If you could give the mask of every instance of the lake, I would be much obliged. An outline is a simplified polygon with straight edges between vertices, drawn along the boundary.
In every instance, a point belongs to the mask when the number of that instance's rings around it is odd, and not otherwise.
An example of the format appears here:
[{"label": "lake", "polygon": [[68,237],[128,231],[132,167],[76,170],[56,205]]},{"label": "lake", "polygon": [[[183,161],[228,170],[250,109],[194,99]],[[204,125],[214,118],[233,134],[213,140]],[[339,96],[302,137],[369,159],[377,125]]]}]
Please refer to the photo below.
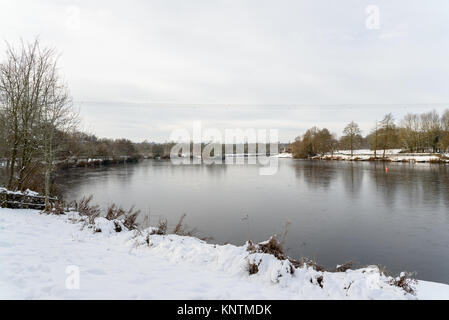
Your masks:
[{"label": "lake", "polygon": [[68,169],[60,178],[63,193],[66,200],[78,199],[85,195],[94,195],[94,202],[104,206],[114,203],[127,208],[133,205],[142,211],[140,219],[149,215],[152,226],[162,218],[167,218],[171,229],[185,212],[188,226],[199,230],[201,235],[214,237],[211,242],[241,245],[249,238],[254,241],[267,240],[273,233],[282,234],[286,223],[290,222],[285,243],[288,255],[295,257],[305,256],[314,259],[320,264],[330,267],[352,260],[361,265],[380,264],[393,274],[403,271],[416,271],[419,279],[449,283],[449,165],[367,162],[313,161],[286,159],[280,159],[277,174],[270,176],[260,176],[258,165],[173,165],[170,161],[144,160],[138,164]]}]

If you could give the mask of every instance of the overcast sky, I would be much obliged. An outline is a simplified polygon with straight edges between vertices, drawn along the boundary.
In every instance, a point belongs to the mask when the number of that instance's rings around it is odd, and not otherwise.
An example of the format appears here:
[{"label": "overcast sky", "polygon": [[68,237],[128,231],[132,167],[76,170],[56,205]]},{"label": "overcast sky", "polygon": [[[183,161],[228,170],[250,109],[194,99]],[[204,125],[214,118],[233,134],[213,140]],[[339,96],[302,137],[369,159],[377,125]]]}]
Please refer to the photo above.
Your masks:
[{"label": "overcast sky", "polygon": [[[203,125],[224,128],[278,128],[282,140],[289,141],[312,125],[318,125],[340,134],[346,122],[357,120],[366,134],[374,122],[390,109],[397,118],[410,111],[442,110],[449,105],[449,0],[387,0],[383,1],[343,0],[302,1],[226,0],[94,1],[42,1],[0,0],[0,37],[15,44],[20,39],[30,40],[38,35],[44,44],[56,47],[61,54],[60,69],[68,83],[77,106],[81,108],[85,129],[100,136],[115,137],[125,136],[137,141],[145,139],[162,141],[168,138],[171,130],[181,127],[190,128],[192,120],[203,120]],[[373,8],[366,10],[370,4],[379,9],[378,24]],[[5,44],[1,41],[0,48],[4,53]]]}]

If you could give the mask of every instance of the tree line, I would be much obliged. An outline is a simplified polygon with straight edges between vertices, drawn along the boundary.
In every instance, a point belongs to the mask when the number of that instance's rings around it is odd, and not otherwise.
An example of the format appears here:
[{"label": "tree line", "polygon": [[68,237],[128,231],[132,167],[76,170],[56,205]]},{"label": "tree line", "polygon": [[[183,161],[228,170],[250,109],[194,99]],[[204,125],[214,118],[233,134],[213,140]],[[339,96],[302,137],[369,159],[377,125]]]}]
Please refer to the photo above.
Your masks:
[{"label": "tree line", "polygon": [[331,132],[325,128],[321,129],[317,127],[313,127],[307,130],[305,134],[296,138],[292,145],[292,152],[294,157],[299,158],[306,158],[321,155],[329,154],[332,156],[335,151],[340,150],[349,150],[352,157],[355,149],[368,148],[374,151],[374,158],[385,157],[386,150],[391,149],[400,149],[405,152],[418,153],[430,152],[433,153],[443,153],[449,151],[449,108],[440,115],[435,111],[426,112],[421,114],[407,113],[398,123],[391,113],[386,114],[381,121],[376,121],[370,132],[363,138],[358,124],[352,121],[344,128],[342,136],[338,138],[336,134]]}]

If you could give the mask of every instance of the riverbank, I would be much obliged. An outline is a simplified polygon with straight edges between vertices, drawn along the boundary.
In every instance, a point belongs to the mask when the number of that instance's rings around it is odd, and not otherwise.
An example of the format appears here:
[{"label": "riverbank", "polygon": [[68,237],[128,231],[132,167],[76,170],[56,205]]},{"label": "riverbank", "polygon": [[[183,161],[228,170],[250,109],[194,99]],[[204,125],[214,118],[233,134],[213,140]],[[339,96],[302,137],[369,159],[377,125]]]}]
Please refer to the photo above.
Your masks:
[{"label": "riverbank", "polygon": [[[0,209],[0,298],[5,299],[199,299],[449,299],[449,285],[418,281],[415,286],[415,296],[390,283],[393,279],[381,274],[376,266],[342,272],[322,272],[306,266],[293,268],[287,260],[280,260],[269,254],[249,250],[248,246],[218,245],[208,244],[196,238],[173,235],[148,235],[150,228],[141,232],[123,230],[117,233],[113,221],[97,218],[94,225],[84,225],[77,212],[59,216],[42,214],[34,210],[24,210]],[[66,286],[67,278],[79,267],[79,289]]]},{"label": "riverbank", "polygon": [[361,161],[378,161],[395,162],[418,163],[449,163],[449,154],[417,153],[405,153],[398,149],[386,150],[384,157],[383,150],[377,150],[376,155],[373,150],[362,149],[360,150],[353,150],[352,156],[350,150],[342,150],[335,152],[332,154],[328,154],[321,156],[315,156],[310,158],[314,160]]},{"label": "riverbank", "polygon": [[57,169],[65,169],[74,168],[91,167],[102,166],[115,165],[129,163],[137,163],[143,157],[120,157],[116,158],[112,157],[99,157],[97,158],[78,158],[68,159],[61,161],[56,162]]}]

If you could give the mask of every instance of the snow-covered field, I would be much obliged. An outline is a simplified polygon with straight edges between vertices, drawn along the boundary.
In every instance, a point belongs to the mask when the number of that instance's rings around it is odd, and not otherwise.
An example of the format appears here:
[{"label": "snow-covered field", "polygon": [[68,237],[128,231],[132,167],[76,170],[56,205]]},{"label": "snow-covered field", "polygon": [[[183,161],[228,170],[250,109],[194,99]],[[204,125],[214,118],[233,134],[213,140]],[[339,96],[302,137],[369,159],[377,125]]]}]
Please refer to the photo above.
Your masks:
[{"label": "snow-covered field", "polygon": [[[449,162],[447,159],[442,159],[438,156],[433,154],[427,153],[401,153],[401,149],[389,149],[391,150],[386,150],[385,155],[386,160],[394,162],[433,162],[431,161]],[[353,150],[353,156],[351,156],[350,150],[340,150],[333,153],[333,159],[340,160],[358,160],[365,161],[374,158],[374,150],[364,149],[358,150]],[[383,158],[383,150],[377,150],[376,153],[377,158]],[[324,157],[318,156],[314,158],[326,158],[332,156],[329,154]],[[444,156],[449,157],[446,153]]]},{"label": "snow-covered field", "polygon": [[[148,244],[145,232],[139,234],[135,231],[114,232],[114,223],[103,218],[97,218],[95,227],[83,227],[76,212],[61,216],[47,215],[31,210],[0,209],[0,298],[7,299],[227,299],[449,299],[449,285],[420,281],[416,285],[416,296],[405,293],[402,289],[389,284],[389,279],[379,273],[376,267],[370,267],[338,273],[320,272],[304,267],[291,269],[288,260],[281,261],[271,255],[259,253],[249,253],[246,246],[213,245],[191,237],[150,235]],[[248,269],[249,261],[259,265],[257,274],[249,275]],[[79,289],[76,285],[78,274],[79,269]]]}]

